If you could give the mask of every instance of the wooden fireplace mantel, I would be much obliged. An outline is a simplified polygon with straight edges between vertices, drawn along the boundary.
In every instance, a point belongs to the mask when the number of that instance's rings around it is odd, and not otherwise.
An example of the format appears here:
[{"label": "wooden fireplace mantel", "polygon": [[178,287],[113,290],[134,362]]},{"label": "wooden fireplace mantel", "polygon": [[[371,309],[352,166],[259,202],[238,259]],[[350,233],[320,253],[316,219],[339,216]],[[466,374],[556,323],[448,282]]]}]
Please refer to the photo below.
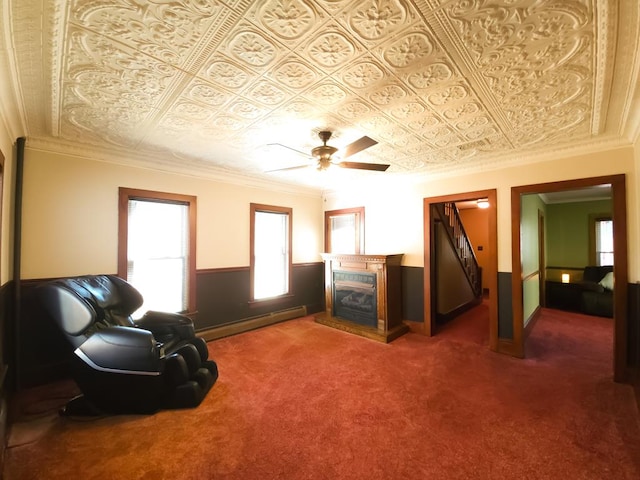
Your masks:
[{"label": "wooden fireplace mantel", "polygon": [[[325,294],[326,308],[324,312],[316,316],[316,321],[325,325],[387,343],[406,333],[409,329],[402,321],[401,261],[404,254],[383,255],[357,254],[335,254],[321,253],[325,266]],[[340,275],[356,274],[361,273],[371,278],[370,274],[375,274],[375,280],[371,285],[375,292],[376,311],[373,320],[374,325],[362,324],[356,320],[344,318],[336,314],[336,309],[334,303],[334,279],[336,272]]]}]

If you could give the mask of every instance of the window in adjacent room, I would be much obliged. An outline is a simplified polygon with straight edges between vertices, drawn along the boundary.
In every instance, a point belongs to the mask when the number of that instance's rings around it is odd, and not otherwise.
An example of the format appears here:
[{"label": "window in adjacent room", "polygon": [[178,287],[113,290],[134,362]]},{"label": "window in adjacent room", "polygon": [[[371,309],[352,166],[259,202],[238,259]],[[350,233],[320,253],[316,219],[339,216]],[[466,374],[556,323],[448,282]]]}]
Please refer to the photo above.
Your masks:
[{"label": "window in adjacent room", "polygon": [[291,251],[292,225],[292,208],[255,204],[251,203],[251,246],[250,259],[251,301],[258,301],[290,294],[292,255]]},{"label": "window in adjacent room", "polygon": [[590,231],[591,236],[590,249],[591,263],[597,265],[614,265],[613,232],[613,222],[610,216],[592,216],[590,219],[591,226]]},{"label": "window in adjacent room", "polygon": [[327,211],[325,213],[325,251],[328,253],[359,254],[364,253],[364,206],[355,208]]},{"label": "window in adjacent room", "polygon": [[144,304],[133,316],[138,317],[146,311],[151,310],[170,312],[187,312],[195,309],[195,221],[196,198],[192,196],[120,188],[118,275],[130,282],[143,296]]}]

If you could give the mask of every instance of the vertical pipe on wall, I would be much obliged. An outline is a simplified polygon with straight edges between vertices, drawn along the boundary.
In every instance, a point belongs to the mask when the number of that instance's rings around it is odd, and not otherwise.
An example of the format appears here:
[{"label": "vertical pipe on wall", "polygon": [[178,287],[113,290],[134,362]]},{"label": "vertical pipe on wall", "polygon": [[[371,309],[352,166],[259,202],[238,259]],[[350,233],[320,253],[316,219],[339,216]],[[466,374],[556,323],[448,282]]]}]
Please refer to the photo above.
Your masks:
[{"label": "vertical pipe on wall", "polygon": [[17,142],[16,170],[15,185],[14,209],[13,262],[14,300],[13,304],[14,310],[13,314],[15,340],[14,347],[13,365],[14,369],[14,386],[16,390],[20,388],[21,383],[20,358],[21,332],[20,326],[21,314],[21,241],[22,207],[23,170],[24,160],[25,137],[18,137]]}]

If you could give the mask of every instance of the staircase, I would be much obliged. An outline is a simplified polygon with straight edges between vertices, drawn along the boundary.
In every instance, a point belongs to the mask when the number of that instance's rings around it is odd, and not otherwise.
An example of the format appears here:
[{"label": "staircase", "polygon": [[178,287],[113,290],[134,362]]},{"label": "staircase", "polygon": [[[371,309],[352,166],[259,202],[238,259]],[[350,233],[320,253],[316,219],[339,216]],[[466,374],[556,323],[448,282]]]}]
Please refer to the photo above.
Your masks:
[{"label": "staircase", "polygon": [[436,215],[433,217],[442,223],[445,228],[450,242],[457,255],[458,259],[468,281],[470,286],[476,297],[482,296],[482,287],[481,270],[478,265],[473,248],[465,231],[459,215],[459,211],[454,203],[441,203],[433,205],[433,209]]}]

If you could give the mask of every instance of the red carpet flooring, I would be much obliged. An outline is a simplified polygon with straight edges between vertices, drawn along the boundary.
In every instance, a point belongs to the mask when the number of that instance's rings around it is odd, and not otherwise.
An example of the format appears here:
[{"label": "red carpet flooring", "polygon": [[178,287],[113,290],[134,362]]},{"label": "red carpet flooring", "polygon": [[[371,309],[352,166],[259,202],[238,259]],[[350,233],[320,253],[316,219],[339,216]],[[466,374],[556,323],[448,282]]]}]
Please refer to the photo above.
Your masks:
[{"label": "red carpet flooring", "polygon": [[485,306],[441,328],[437,336],[430,338],[410,333],[387,345],[322,326],[307,317],[209,343],[212,357],[219,363],[221,377],[201,406],[190,410],[160,412],[151,416],[124,416],[81,421],[59,418],[53,413],[69,390],[66,384],[27,391],[22,403],[24,419],[13,428],[4,466],[4,480],[27,479],[330,479],[550,479],[637,480],[640,476],[640,421],[631,386],[612,383],[612,320],[544,310],[529,341],[527,359],[521,360],[489,352]]}]

